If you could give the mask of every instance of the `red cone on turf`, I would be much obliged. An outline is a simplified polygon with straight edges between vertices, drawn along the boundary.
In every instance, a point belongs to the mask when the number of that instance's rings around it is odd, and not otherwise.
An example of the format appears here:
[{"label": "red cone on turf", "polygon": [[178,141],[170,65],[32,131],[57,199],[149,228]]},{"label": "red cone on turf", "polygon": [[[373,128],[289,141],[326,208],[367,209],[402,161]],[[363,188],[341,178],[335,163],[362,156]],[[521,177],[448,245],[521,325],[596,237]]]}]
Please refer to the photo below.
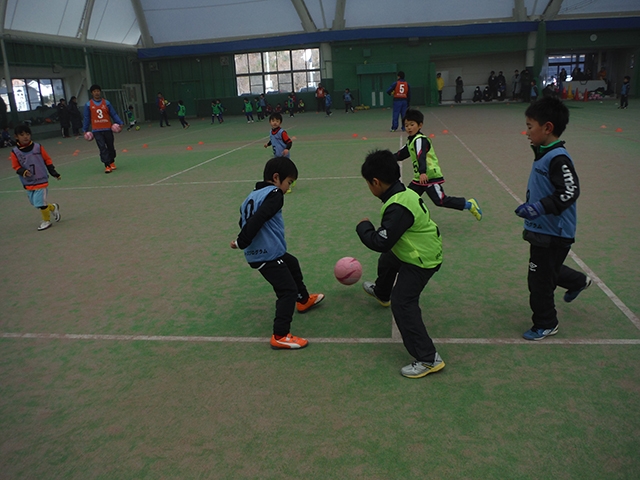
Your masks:
[{"label": "red cone on turf", "polygon": [[526,131],[522,131],[521,133],[522,135],[526,135],[527,132]]},{"label": "red cone on turf", "polygon": [[193,147],[191,146],[186,147],[187,150],[193,150]]},{"label": "red cone on turf", "polygon": [[199,141],[198,143],[199,145],[203,145],[205,143],[203,141]]},{"label": "red cone on turf", "polygon": [[605,125],[601,125],[600,129],[601,127],[601,129],[605,129],[608,127]]},{"label": "red cone on turf", "polygon": [[145,145],[144,143],[142,147],[144,148],[148,148],[148,144],[145,143]]},{"label": "red cone on turf", "polygon": [[127,153],[129,151],[127,149],[123,149],[122,151],[123,153]]},{"label": "red cone on turf", "polygon": [[352,136],[353,138],[357,138],[358,136],[358,134],[357,133],[353,133]]},{"label": "red cone on turf", "polygon": [[443,134],[447,134],[450,132],[446,129],[442,131]]},{"label": "red cone on turf", "polygon": [[616,128],[616,129],[615,131],[619,133],[623,131],[623,129],[621,128]]},{"label": "red cone on turf", "polygon": [[435,138],[435,134],[431,133],[430,135],[429,133],[429,138]]}]

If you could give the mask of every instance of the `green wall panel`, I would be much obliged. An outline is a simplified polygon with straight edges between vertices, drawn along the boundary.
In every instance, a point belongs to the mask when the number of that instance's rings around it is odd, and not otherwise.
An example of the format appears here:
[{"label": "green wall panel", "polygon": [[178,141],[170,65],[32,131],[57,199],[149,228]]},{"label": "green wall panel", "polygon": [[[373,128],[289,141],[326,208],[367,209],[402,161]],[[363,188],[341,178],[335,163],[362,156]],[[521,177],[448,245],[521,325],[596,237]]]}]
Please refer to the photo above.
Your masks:
[{"label": "green wall panel", "polygon": [[141,81],[137,59],[135,55],[131,53],[100,51],[89,51],[89,60],[92,82],[98,84],[104,89],[117,89],[122,88],[122,84],[139,84]]},{"label": "green wall panel", "polygon": [[51,67],[54,63],[66,68],[85,68],[84,55],[82,49],[64,46],[47,45],[16,42],[6,42],[7,57],[11,65],[30,67]]}]

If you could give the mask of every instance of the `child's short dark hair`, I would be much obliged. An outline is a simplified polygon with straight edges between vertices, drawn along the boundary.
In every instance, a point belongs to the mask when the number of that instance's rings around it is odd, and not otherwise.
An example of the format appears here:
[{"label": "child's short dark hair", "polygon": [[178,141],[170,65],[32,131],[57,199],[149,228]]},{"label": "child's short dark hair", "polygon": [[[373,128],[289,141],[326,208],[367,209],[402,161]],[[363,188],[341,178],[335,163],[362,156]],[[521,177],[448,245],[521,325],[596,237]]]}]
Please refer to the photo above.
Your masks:
[{"label": "child's short dark hair", "polygon": [[629,82],[631,78],[629,77],[631,76],[624,76],[623,80],[624,79],[625,80],[629,80]]},{"label": "child's short dark hair", "polygon": [[374,150],[368,154],[361,168],[361,173],[363,177],[368,183],[372,183],[375,178],[387,184],[392,184],[400,179],[400,169],[395,155],[389,150]]},{"label": "child's short dark hair", "polygon": [[30,128],[27,124],[21,124],[17,126],[14,131],[15,135],[20,135],[18,134],[25,133],[32,134],[32,132]]},{"label": "child's short dark hair", "polygon": [[283,118],[281,114],[277,112],[273,112],[269,117],[269,121],[274,120],[279,120],[281,123],[283,120]]},{"label": "child's short dark hair", "polygon": [[565,130],[569,120],[569,111],[565,104],[560,99],[552,97],[544,97],[530,105],[525,112],[526,117],[534,120],[542,125],[548,122],[552,123],[554,127],[553,132],[555,136],[560,137]]},{"label": "child's short dark hair", "polygon": [[102,90],[100,86],[96,84],[94,84],[90,86],[89,91],[92,92],[95,90]]},{"label": "child's short dark hair", "polygon": [[413,121],[419,124],[423,124],[424,122],[424,116],[422,112],[416,109],[408,109],[405,114],[403,121]]},{"label": "child's short dark hair", "polygon": [[272,182],[274,174],[278,174],[281,182],[282,181],[290,177],[296,180],[298,177],[298,171],[296,166],[291,159],[284,157],[274,157],[266,163],[263,175],[264,182]]},{"label": "child's short dark hair", "polygon": [[400,71],[397,73],[397,77],[398,77],[403,80],[404,80],[405,76],[405,72],[404,71]]}]

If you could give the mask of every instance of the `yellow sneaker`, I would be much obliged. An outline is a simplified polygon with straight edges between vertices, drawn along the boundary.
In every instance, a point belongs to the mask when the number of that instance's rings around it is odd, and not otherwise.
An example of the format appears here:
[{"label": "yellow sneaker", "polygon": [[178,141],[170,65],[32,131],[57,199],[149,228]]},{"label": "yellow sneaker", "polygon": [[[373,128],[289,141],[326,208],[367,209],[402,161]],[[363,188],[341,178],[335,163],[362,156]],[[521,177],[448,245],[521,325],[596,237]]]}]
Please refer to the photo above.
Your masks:
[{"label": "yellow sneaker", "polygon": [[476,200],[472,198],[471,197],[468,201],[471,205],[471,206],[469,210],[472,215],[479,221],[482,219],[482,211],[479,206]]}]

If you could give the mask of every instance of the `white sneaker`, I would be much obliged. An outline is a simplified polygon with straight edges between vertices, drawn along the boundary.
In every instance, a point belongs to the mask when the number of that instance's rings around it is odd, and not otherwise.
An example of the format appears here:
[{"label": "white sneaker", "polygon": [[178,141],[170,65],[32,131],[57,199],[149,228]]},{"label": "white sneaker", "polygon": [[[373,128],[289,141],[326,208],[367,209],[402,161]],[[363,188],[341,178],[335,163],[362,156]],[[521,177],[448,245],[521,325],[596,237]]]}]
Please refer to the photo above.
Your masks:
[{"label": "white sneaker", "polygon": [[427,374],[436,372],[443,369],[446,365],[438,353],[436,353],[435,357],[433,362],[427,363],[428,362],[415,361],[411,364],[406,366],[401,369],[401,374],[408,378],[420,378],[427,375]]},{"label": "white sneaker", "polygon": [[48,229],[52,225],[50,221],[43,221],[38,228],[38,231],[40,231]]},{"label": "white sneaker", "polygon": [[54,209],[52,213],[53,217],[56,222],[59,222],[61,218],[61,215],[59,209],[59,205],[55,203],[53,203]]}]

